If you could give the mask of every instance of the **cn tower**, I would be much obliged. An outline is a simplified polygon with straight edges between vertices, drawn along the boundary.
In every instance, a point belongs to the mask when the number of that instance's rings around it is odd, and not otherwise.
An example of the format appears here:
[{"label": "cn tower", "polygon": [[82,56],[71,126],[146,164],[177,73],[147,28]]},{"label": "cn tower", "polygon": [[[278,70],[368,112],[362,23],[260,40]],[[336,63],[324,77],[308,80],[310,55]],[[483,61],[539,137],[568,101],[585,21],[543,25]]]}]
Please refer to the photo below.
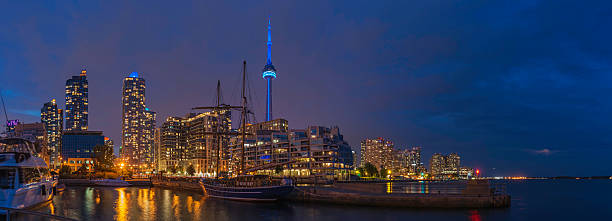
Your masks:
[{"label": "cn tower", "polygon": [[268,22],[268,30],[267,53],[267,61],[265,66],[263,70],[262,77],[267,80],[267,94],[266,117],[266,121],[269,121],[273,119],[272,116],[272,79],[276,79],[276,70],[272,63],[271,58],[271,48],[272,44],[271,37],[271,28],[270,19]]}]

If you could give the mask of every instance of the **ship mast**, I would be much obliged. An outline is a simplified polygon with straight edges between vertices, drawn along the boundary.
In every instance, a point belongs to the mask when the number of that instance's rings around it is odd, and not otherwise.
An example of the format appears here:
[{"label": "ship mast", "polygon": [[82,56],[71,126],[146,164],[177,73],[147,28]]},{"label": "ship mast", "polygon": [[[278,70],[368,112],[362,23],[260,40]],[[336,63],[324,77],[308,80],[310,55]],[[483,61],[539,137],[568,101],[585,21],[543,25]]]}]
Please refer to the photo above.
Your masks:
[{"label": "ship mast", "polygon": [[245,173],[245,146],[246,126],[246,110],[247,100],[245,96],[245,86],[246,66],[246,61],[243,61],[243,65],[242,92],[242,136],[241,144],[242,146],[241,153],[241,169],[240,173],[243,174]]}]

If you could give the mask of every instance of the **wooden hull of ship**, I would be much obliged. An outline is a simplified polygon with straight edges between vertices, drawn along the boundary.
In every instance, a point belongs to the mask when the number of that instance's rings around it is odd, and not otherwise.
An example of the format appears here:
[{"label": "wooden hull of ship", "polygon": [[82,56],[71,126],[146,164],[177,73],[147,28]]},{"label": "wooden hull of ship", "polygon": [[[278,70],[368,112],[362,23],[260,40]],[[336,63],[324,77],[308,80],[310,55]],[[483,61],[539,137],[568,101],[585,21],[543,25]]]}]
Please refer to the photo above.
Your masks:
[{"label": "wooden hull of ship", "polygon": [[212,184],[201,184],[203,190],[206,195],[211,197],[232,200],[240,201],[269,202],[275,201],[282,198],[286,196],[294,190],[293,186],[278,186],[256,187],[225,187]]}]

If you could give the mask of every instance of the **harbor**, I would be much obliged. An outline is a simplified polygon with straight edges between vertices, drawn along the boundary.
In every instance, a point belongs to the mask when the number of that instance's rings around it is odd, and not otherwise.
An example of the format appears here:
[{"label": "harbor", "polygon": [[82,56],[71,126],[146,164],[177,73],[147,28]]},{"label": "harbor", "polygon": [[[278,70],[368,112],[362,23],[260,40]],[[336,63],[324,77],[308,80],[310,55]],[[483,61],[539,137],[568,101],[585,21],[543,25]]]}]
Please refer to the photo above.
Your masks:
[{"label": "harbor", "polygon": [[[206,197],[199,192],[157,187],[105,187],[67,186],[65,191],[58,193],[51,202],[30,210],[80,220],[215,220],[228,221],[253,219],[266,220],[404,220],[408,217],[415,220],[473,220],[476,216],[482,220],[512,220],[518,216],[528,220],[593,218],[610,214],[610,207],[606,203],[610,193],[603,191],[609,184],[608,180],[521,180],[507,182],[508,191],[512,196],[512,206],[507,208],[486,208],[475,209],[465,208],[447,209],[441,208],[419,209],[385,206],[350,206],[332,203],[314,203],[294,201],[282,201],[270,203],[253,203],[215,199]],[[40,220],[40,219],[19,214],[11,220]],[[574,204],[567,204],[566,198],[577,199]],[[566,212],[560,215],[555,208],[558,208]],[[555,193],[545,191],[553,186]],[[584,193],[591,196],[588,200],[583,197]],[[561,195],[556,193],[566,193]]]}]

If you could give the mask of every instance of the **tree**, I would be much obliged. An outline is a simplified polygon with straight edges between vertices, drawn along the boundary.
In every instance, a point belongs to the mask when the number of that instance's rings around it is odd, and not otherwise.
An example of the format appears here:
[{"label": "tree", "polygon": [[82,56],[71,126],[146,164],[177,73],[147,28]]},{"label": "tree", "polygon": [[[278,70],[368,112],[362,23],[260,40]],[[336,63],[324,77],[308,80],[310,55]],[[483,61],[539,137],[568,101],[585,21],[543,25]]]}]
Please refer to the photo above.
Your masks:
[{"label": "tree", "polygon": [[176,174],[177,172],[177,166],[171,166],[168,168],[169,170],[172,174]]},{"label": "tree", "polygon": [[62,175],[67,175],[71,173],[71,170],[69,166],[67,165],[62,165],[59,171],[59,174]]},{"label": "tree", "polygon": [[366,173],[364,167],[358,167],[357,170],[360,176],[360,177],[364,177],[366,176],[365,173]]},{"label": "tree", "polygon": [[77,169],[77,173],[80,174],[86,174],[88,171],[88,169],[85,163],[84,163]]},{"label": "tree", "polygon": [[378,176],[378,171],[376,167],[372,164],[368,162],[364,165],[365,172],[365,176],[368,177],[374,177]]},{"label": "tree", "polygon": [[388,174],[388,173],[387,169],[383,166],[381,166],[379,173],[380,174],[380,178],[387,178]]},{"label": "tree", "polygon": [[278,174],[282,173],[283,171],[283,167],[279,165],[278,164],[275,168],[275,173]]},{"label": "tree", "polygon": [[113,163],[115,156],[114,158],[113,148],[105,145],[97,145],[93,148],[94,154],[94,158],[95,162],[94,165],[94,169],[97,171],[112,171]]},{"label": "tree", "polygon": [[194,166],[190,164],[187,168],[186,171],[186,173],[190,175],[191,176],[193,176],[195,174],[195,170]]}]

